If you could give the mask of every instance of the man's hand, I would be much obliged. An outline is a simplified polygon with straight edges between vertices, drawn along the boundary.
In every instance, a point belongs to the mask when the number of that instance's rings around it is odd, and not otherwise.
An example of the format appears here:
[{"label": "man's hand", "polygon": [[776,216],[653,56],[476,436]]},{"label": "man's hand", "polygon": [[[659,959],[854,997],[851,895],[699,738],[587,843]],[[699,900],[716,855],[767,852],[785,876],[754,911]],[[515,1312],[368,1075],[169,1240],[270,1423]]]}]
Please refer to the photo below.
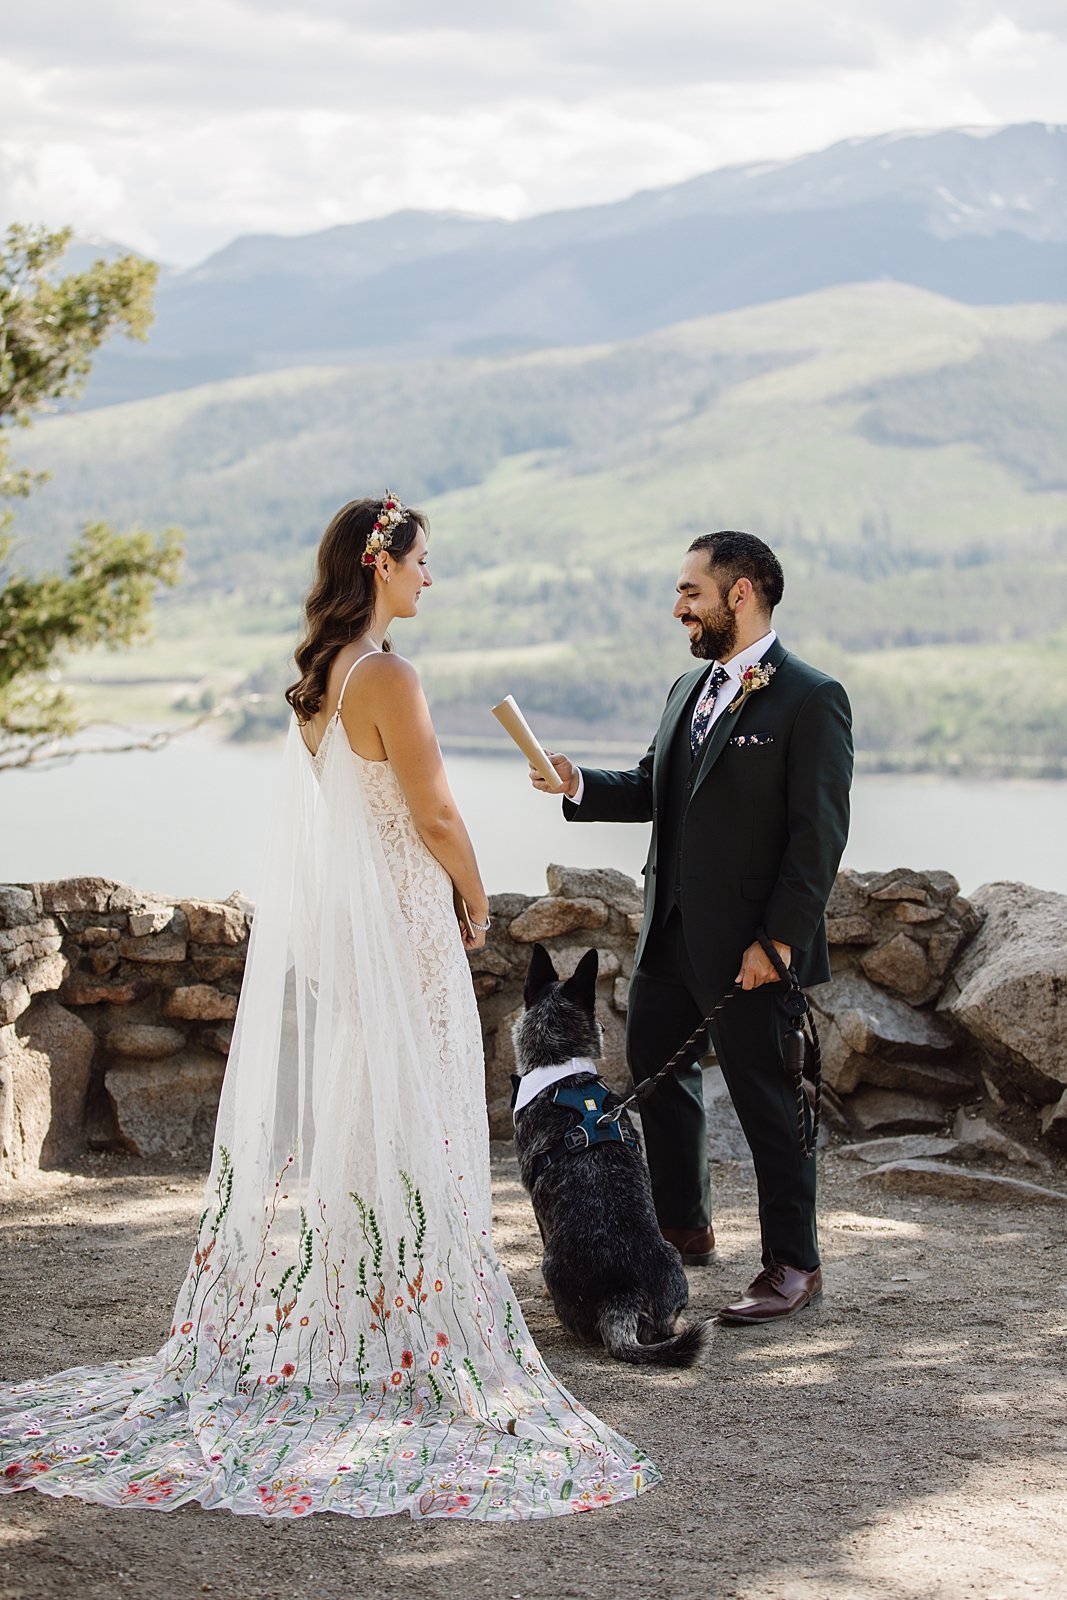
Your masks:
[{"label": "man's hand", "polygon": [[[741,967],[735,979],[746,992],[768,983],[775,983],[780,981],[779,975],[772,962],[758,942],[753,942],[745,951],[742,958]],[[785,965],[789,966],[791,958],[791,947],[776,940],[771,941]]]},{"label": "man's hand", "polygon": [[[579,779],[579,771],[565,755],[545,751],[564,785],[564,793],[571,799],[577,791]],[[532,786],[539,791],[549,793],[559,793],[550,789],[546,781],[541,774],[531,767],[529,773]]]}]

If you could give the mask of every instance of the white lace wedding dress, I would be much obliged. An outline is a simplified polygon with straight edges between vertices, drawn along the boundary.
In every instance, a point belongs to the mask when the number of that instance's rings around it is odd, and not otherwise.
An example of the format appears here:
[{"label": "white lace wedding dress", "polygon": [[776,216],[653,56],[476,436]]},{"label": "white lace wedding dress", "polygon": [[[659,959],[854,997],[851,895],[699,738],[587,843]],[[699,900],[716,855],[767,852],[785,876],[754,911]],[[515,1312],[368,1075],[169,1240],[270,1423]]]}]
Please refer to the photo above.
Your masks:
[{"label": "white lace wedding dress", "polygon": [[0,1491],[29,1488],[106,1504],[169,1510],[186,1503],[283,1518],[328,1510],[347,1514],[532,1518],[590,1509],[631,1497],[660,1478],[645,1456],[583,1409],[543,1365],[492,1245],[487,1130],[479,1021],[446,873],[422,843],[392,768],[353,753],[337,715],[312,759],[293,725],[219,1114],[205,1206],[166,1344],[153,1356],[72,1371],[0,1389]]}]

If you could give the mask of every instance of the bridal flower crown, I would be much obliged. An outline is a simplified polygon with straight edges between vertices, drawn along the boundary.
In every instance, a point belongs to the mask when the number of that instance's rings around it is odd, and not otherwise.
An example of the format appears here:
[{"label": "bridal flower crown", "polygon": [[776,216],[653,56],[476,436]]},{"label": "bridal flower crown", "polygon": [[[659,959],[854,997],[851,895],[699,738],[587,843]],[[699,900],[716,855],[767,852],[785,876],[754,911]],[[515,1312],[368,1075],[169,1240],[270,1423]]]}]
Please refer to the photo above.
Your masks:
[{"label": "bridal flower crown", "polygon": [[407,512],[395,494],[387,490],[361,559],[364,566],[373,566],[377,556],[389,549],[396,529],[404,522]]}]

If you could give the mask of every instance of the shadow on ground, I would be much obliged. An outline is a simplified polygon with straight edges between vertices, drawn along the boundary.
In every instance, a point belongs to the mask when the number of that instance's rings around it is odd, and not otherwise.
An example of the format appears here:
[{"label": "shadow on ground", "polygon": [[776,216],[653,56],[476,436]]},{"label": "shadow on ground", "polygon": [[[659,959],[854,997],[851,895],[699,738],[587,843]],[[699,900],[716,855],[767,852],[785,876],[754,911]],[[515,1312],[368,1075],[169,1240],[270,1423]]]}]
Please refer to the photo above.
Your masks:
[{"label": "shadow on ground", "polygon": [[[212,1593],[234,1600],[281,1596],[538,1600],[719,1596],[737,1600],[951,1600],[1067,1596],[1067,1267],[1061,1210],[888,1197],[860,1180],[853,1163],[822,1156],[822,1228],[828,1287],[825,1303],[773,1328],[719,1330],[704,1368],[692,1373],[638,1373],[567,1340],[540,1294],[536,1232],[508,1149],[494,1159],[498,1246],[549,1363],[585,1403],[647,1450],[665,1472],[665,1485],[633,1503],[589,1516],[496,1526],[386,1519],[361,1524],[333,1515],[280,1524],[187,1508],[171,1514],[111,1511],[27,1493],[0,1500],[0,1597],[167,1600]],[[198,1213],[202,1178],[187,1172],[149,1173],[127,1158],[95,1158],[91,1164],[6,1193],[0,1220],[0,1325],[4,1330],[2,1376],[12,1379],[154,1349],[167,1326]],[[694,1315],[709,1315],[748,1281],[757,1268],[752,1179],[739,1165],[716,1167],[718,1264],[690,1274]]]}]

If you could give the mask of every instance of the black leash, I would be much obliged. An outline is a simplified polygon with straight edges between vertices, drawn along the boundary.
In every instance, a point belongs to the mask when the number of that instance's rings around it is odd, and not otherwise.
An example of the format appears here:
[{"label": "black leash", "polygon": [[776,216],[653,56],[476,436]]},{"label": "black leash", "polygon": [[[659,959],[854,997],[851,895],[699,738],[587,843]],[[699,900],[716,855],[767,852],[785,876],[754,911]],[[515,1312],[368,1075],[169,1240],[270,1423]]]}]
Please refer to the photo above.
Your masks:
[{"label": "black leash", "polygon": [[617,1122],[624,1112],[653,1093],[661,1081],[683,1063],[700,1040],[709,1024],[724,1008],[737,992],[741,992],[740,985],[735,985],[722,996],[674,1055],[656,1074],[641,1081],[630,1096],[618,1104],[610,1113],[605,1112],[598,1120],[599,1124],[609,1121]]},{"label": "black leash", "polygon": [[[805,1159],[814,1157],[820,1128],[822,1092],[821,1047],[812,1009],[793,969],[786,966],[774,945],[760,929],[755,936],[788,990],[783,1002],[790,1022],[783,1047],[785,1068],[794,1081],[797,1106],[798,1140]],[[641,1081],[630,1096],[597,1119],[598,1124],[617,1123],[624,1113],[654,1092],[661,1082],[679,1066],[692,1061],[691,1052],[697,1046],[709,1025],[735,995],[743,990],[737,983],[723,994],[669,1061],[654,1075]],[[810,1140],[807,1135],[805,1077],[813,1084],[812,1129]],[[805,1022],[810,1030],[810,1039],[805,1031]]]},{"label": "black leash", "polygon": [[[783,1046],[784,1067],[794,1081],[797,1113],[798,1139],[804,1158],[814,1158],[821,1122],[822,1088],[822,1069],[821,1046],[813,1011],[792,967],[787,967],[773,943],[762,929],[757,931],[756,938],[778,973],[780,980],[789,986],[782,1003],[790,1021]],[[812,1083],[812,1128],[810,1140],[807,1135],[805,1077]]]}]

